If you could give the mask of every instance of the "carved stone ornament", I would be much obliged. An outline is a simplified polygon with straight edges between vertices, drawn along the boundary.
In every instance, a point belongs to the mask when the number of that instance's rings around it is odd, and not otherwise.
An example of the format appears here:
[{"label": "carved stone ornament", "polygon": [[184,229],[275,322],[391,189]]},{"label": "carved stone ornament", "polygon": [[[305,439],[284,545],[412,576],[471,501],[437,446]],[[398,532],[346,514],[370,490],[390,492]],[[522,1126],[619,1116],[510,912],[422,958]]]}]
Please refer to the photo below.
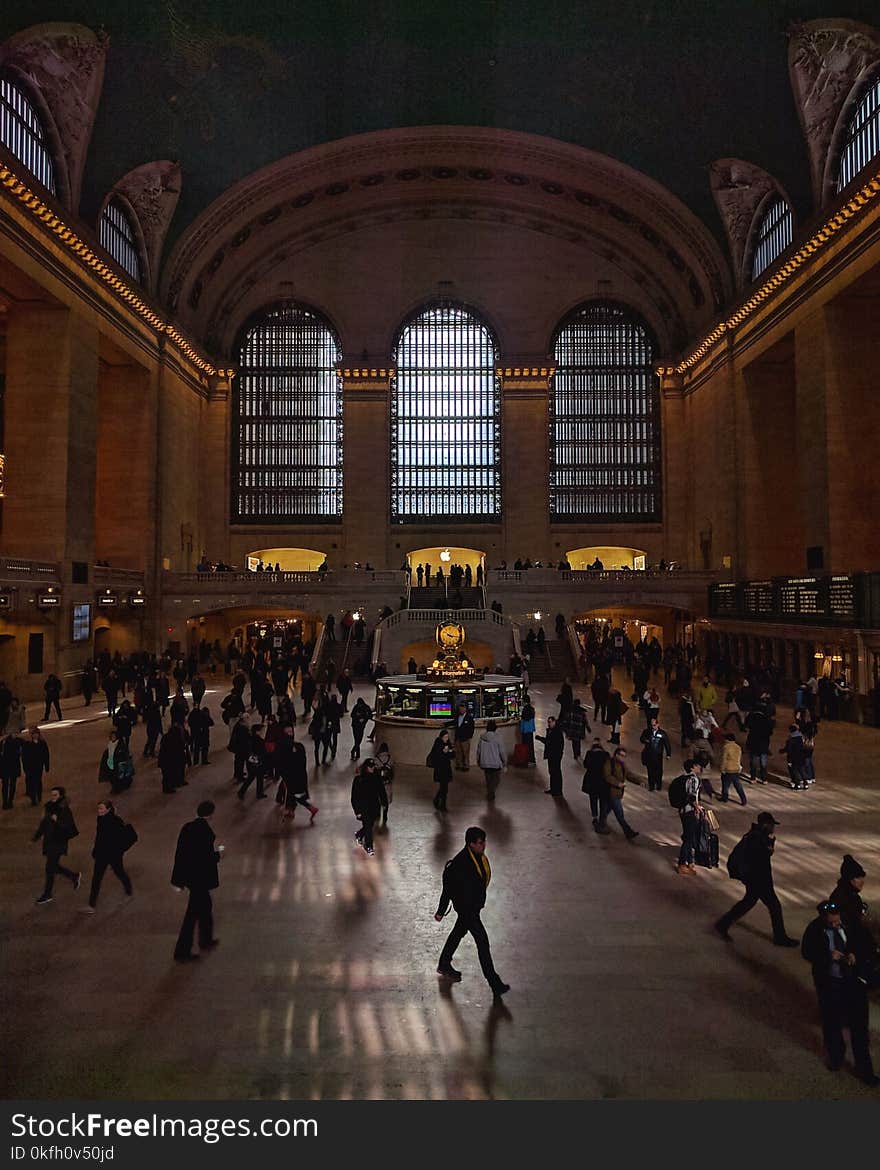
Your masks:
[{"label": "carved stone ornament", "polygon": [[103,82],[108,37],[103,33],[95,33],[82,25],[70,23],[48,23],[33,26],[16,34],[0,47],[0,64],[13,66],[28,78],[41,94],[54,120],[67,168],[71,210],[78,211],[82,180],[88,149]]},{"label": "carved stone ornament", "polygon": [[114,187],[114,193],[118,192],[129,202],[137,217],[143,236],[148,264],[150,289],[154,289],[157,280],[164,241],[178,202],[181,186],[181,174],[179,164],[168,160],[159,160],[144,164],[127,173]]},{"label": "carved stone ornament", "polygon": [[745,281],[743,266],[746,251],[756,212],[768,193],[775,189],[785,196],[775,179],[761,168],[743,160],[732,158],[725,158],[714,161],[710,167],[710,180],[713,197],[723,222],[729,243],[734,271],[741,286]]},{"label": "carved stone ornament", "polygon": [[812,183],[816,205],[821,206],[827,193],[825,177],[835,129],[841,111],[857,80],[864,70],[880,60],[880,31],[853,21],[840,19],[832,21],[811,21],[794,27],[791,32],[789,46],[789,71],[796,104],[809,151]]}]

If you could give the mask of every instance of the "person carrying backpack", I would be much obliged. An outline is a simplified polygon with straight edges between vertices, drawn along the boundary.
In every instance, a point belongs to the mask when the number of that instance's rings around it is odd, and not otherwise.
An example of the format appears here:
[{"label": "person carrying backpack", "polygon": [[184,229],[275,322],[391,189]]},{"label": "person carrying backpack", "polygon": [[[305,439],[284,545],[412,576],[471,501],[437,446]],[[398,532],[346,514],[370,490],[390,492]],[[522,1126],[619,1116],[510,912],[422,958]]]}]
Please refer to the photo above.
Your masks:
[{"label": "person carrying backpack", "polygon": [[727,866],[729,875],[745,884],[744,897],[715,923],[715,929],[724,940],[730,941],[729,927],[752,909],[758,901],[762,901],[770,912],[774,945],[789,947],[797,946],[799,942],[786,934],[781,905],[774,890],[771,863],[776,841],[773,829],[779,824],[770,812],[761,812],[747,834],[739,842],[729,856]]},{"label": "person carrying backpack", "polygon": [[699,763],[689,758],[684,761],[685,772],[674,779],[669,785],[668,798],[671,805],[678,810],[681,822],[681,836],[682,842],[676,872],[682,875],[696,875],[697,871],[694,861],[695,852],[699,841],[699,818],[703,810],[699,802],[702,768]]}]

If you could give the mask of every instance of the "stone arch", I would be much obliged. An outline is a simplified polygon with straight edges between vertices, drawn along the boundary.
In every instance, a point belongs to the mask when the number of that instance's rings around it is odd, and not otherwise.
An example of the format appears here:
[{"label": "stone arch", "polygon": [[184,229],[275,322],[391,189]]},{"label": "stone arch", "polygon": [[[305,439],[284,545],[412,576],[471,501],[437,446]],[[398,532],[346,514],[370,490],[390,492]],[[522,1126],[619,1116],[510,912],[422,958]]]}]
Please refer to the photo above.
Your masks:
[{"label": "stone arch", "polygon": [[51,112],[60,157],[64,160],[64,196],[61,200],[73,213],[78,213],[82,183],[90,141],[103,83],[108,38],[76,23],[54,22],[36,25],[16,33],[0,47],[0,67],[13,68],[31,81],[31,89],[38,89],[46,108]]},{"label": "stone arch", "polygon": [[[365,251],[374,267],[383,261],[400,286],[400,298],[384,297],[396,319],[424,293],[426,280],[399,280],[396,249],[405,247],[406,255],[428,255],[435,234],[464,240],[449,265],[464,270],[469,241],[478,240],[495,271],[507,263],[510,283],[528,274],[526,261],[518,271],[516,255],[500,256],[487,239],[511,250],[512,232],[538,256],[537,234],[551,264],[563,258],[582,273],[602,265],[615,275],[617,295],[637,296],[644,316],[662,322],[663,348],[672,348],[706,324],[730,294],[731,280],[717,243],[697,217],[660,184],[607,156],[535,135],[473,127],[424,127],[359,135],[294,154],[242,180],[211,205],[178,240],[163,276],[162,293],[170,309],[211,347],[226,353],[237,322],[281,283],[280,265],[294,276],[298,295],[309,295],[305,280],[312,257],[320,254],[323,267],[345,264],[347,276],[361,277]],[[391,322],[386,318],[360,345],[353,338],[352,353],[368,347],[373,355],[386,342]],[[456,289],[465,301],[479,303],[478,281],[469,280]],[[493,303],[492,312],[501,344],[505,344],[505,322]],[[495,299],[482,293],[484,305]]]}]

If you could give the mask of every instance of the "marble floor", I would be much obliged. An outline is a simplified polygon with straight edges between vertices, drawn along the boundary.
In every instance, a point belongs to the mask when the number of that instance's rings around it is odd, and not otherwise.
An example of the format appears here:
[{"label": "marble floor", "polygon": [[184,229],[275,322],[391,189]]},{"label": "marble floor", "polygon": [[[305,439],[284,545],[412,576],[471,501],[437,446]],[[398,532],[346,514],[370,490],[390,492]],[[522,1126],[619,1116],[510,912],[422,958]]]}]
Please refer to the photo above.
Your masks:
[{"label": "marble floor", "polygon": [[[594,834],[577,764],[567,755],[564,800],[548,797],[544,769],[507,771],[494,806],[486,805],[481,772],[456,773],[446,817],[434,812],[428,769],[399,768],[389,822],[370,859],[353,844],[348,730],[343,731],[336,761],[315,773],[311,794],[321,810],[314,827],[305,815],[282,827],[274,801],[236,800],[224,727],[215,712],[226,686],[218,677],[208,698],[217,722],[211,759],[175,796],[162,796],[156,763],[139,759],[145,733],[139,725],[132,740],[138,764],[134,786],[116,805],[141,837],[126,859],[136,890],[130,901],[108,873],[95,917],[85,915],[95,803],[105,792],[96,775],[109,721],[99,705],[65,704],[65,721],[44,730],[52,753],[52,781],[66,784],[81,834],[72,845],[71,864],[85,871],[80,891],[58,878],[54,902],[38,908],[43,859],[30,838],[40,819],[20,791],[14,810],[0,813],[3,1018],[2,1090],[5,1097],[205,1099],[878,1098],[845,1070],[825,1071],[810,971],[798,952],[771,946],[767,913],[760,905],[733,932],[732,946],[719,940],[711,924],[742,890],[721,868],[688,879],[675,874],[679,819],[665,796],[630,784],[625,803],[638,840]],[[846,724],[825,724],[816,745],[817,785],[805,793],[777,785],[747,789],[751,807],[720,806],[722,859],[761,808],[779,819],[775,873],[789,932],[800,937],[817,900],[831,892],[843,852],[852,852],[869,873],[864,898],[880,905],[880,732]],[[513,990],[495,1006],[468,938],[455,957],[464,979],[452,988],[437,981],[435,962],[449,923],[434,922],[442,866],[460,847],[469,824],[485,827],[493,877],[484,914],[498,970]],[[173,963],[172,951],[184,904],[169,882],[177,831],[206,796],[218,803],[213,825],[226,850],[214,903],[219,947],[190,966]],[[532,687],[540,724],[555,708],[556,686]],[[635,709],[623,726],[631,763],[639,773]],[[880,1065],[880,1007],[872,1006],[874,1060]]]}]

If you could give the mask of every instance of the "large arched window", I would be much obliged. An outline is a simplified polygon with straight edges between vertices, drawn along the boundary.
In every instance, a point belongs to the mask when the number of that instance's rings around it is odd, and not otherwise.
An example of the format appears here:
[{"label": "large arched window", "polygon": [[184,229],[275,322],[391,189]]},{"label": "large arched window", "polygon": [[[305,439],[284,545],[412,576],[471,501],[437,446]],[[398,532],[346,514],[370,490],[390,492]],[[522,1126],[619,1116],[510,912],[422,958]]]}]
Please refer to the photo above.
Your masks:
[{"label": "large arched window", "polygon": [[391,518],[394,523],[430,522],[436,520],[491,522],[501,519],[501,486],[499,420],[500,398],[496,364],[497,350],[490,330],[474,312],[460,305],[441,304],[425,309],[402,328],[395,349],[396,371],[391,396]]},{"label": "large arched window", "polygon": [[264,312],[245,329],[238,347],[239,374],[235,381],[232,428],[232,521],[239,523],[337,522],[342,513],[342,394],[336,366],[341,357],[339,343],[327,323],[309,308],[286,303]]},{"label": "large arched window", "polygon": [[553,348],[556,367],[550,398],[551,456],[550,508],[552,521],[596,523],[661,520],[661,486],[659,382],[653,368],[656,348],[647,326],[635,312],[620,304],[598,301],[585,304],[569,314],[558,329]]},{"label": "large arched window", "polygon": [[99,236],[101,245],[111,255],[118,265],[138,282],[142,282],[142,267],[135,230],[128,213],[119,200],[114,198],[108,202],[101,213],[99,225]]},{"label": "large arched window", "polygon": [[773,263],[791,244],[793,237],[793,215],[789,205],[782,197],[774,197],[766,208],[755,233],[751,269],[751,279],[755,279]]},{"label": "large arched window", "polygon": [[841,153],[837,185],[837,192],[843,190],[870,161],[880,156],[880,77],[878,77],[861,100],[848,126]]},{"label": "large arched window", "polygon": [[56,194],[55,165],[46,144],[45,130],[39,115],[31,102],[19,86],[6,76],[0,78],[0,141],[51,193]]}]

